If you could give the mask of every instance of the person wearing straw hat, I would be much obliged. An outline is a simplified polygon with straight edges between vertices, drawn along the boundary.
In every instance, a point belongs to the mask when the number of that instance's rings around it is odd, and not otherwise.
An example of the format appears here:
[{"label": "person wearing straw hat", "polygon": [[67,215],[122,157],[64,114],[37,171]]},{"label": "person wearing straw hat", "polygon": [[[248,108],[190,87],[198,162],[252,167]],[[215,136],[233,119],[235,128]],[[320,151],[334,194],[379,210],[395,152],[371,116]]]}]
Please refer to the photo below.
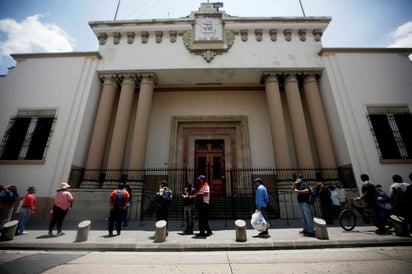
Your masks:
[{"label": "person wearing straw hat", "polygon": [[62,182],[54,197],[54,205],[52,211],[52,217],[49,226],[49,231],[48,236],[51,237],[53,236],[53,230],[56,225],[57,231],[56,236],[61,236],[65,234],[62,231],[63,221],[67,213],[71,207],[74,199],[72,195],[68,190],[71,186],[66,182]]}]

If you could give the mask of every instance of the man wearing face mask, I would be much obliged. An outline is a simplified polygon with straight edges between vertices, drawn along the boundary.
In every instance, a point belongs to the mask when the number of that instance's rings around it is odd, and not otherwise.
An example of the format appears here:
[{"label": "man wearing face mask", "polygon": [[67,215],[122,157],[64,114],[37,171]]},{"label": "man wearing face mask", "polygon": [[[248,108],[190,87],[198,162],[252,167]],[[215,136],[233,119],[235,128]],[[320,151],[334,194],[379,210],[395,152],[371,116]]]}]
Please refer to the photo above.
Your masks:
[{"label": "man wearing face mask", "polygon": [[314,224],[310,205],[308,204],[310,192],[308,184],[303,180],[303,176],[300,174],[296,174],[296,181],[292,185],[292,191],[297,194],[298,205],[302,219],[303,229],[300,233],[301,233],[305,236],[310,237],[314,237],[315,235]]}]

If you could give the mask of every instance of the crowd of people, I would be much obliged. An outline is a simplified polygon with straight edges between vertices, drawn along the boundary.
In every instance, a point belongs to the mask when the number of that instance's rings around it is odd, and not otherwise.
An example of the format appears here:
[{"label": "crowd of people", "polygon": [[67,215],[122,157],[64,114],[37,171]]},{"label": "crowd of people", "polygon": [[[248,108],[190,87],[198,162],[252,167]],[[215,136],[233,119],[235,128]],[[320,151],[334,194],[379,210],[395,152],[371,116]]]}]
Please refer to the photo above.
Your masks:
[{"label": "crowd of people", "polygon": [[[407,230],[412,234],[412,184],[405,182],[401,176],[396,174],[392,178],[392,182],[387,195],[381,185],[376,185],[372,182],[367,174],[361,174],[360,178],[362,182],[361,193],[355,200],[362,201],[368,206],[377,227],[376,234],[388,234],[385,225],[385,211],[389,210],[404,221]],[[326,186],[319,180],[313,189],[304,179],[302,174],[296,174],[296,180],[292,183],[291,190],[295,193],[302,222],[302,228],[301,232],[304,236],[315,237],[315,228],[313,220],[311,204],[311,195],[318,197],[323,217],[328,224],[333,224],[338,217],[340,212],[344,209],[347,201],[347,195],[340,183]],[[180,196],[183,204],[183,212],[185,227],[181,234],[186,235],[194,235],[194,225],[195,215],[197,211],[199,233],[195,234],[198,237],[207,237],[213,234],[209,224],[210,196],[210,187],[204,175],[199,175],[194,186],[193,180],[186,180],[183,192]],[[127,184],[119,183],[116,189],[111,192],[109,199],[110,209],[108,231],[108,237],[114,237],[113,231],[116,227],[117,236],[121,234],[122,225],[128,226],[128,212],[132,199],[132,190]],[[69,190],[70,185],[62,181],[54,196],[48,232],[49,237],[64,235],[63,228],[63,222],[67,213],[72,206],[74,199]],[[14,209],[13,205],[20,199],[16,186],[15,185],[0,186],[0,230],[11,220]],[[36,208],[36,190],[35,186],[30,186],[18,206],[19,219],[15,235],[23,235],[27,233],[25,226]],[[269,198],[268,192],[261,178],[256,178],[252,181],[255,189],[256,212],[260,213],[265,223],[265,227],[259,231],[258,237],[269,237],[269,219],[267,213]],[[168,223],[171,204],[174,192],[168,187],[168,182],[164,180],[160,182],[159,189],[155,195],[156,209],[156,221],[163,220]],[[412,172],[408,177],[412,183]],[[56,226],[57,234],[52,233]]]}]

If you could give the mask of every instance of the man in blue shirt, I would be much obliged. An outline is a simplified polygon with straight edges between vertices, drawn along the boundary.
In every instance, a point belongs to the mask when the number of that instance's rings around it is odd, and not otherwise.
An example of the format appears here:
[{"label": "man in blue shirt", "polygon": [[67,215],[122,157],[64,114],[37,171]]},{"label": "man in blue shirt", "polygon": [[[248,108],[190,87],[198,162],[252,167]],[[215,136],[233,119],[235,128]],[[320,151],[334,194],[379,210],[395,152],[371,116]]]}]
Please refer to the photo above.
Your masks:
[{"label": "man in blue shirt", "polygon": [[[263,180],[261,178],[257,178],[253,180],[254,185],[256,188],[255,202],[257,211],[260,211],[267,222],[268,222],[267,213],[267,207],[269,200],[269,198],[268,193],[266,188],[263,184]],[[267,236],[269,235],[268,230],[268,228],[265,229],[267,230],[260,232],[258,236]]]}]

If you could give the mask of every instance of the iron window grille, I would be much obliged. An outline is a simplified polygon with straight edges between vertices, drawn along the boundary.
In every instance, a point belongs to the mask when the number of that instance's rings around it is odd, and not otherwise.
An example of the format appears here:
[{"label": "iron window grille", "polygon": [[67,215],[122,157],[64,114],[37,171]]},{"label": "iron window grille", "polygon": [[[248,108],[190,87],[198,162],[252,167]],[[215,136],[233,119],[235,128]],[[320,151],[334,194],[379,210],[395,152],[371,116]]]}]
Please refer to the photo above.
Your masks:
[{"label": "iron window grille", "polygon": [[56,110],[52,109],[44,109],[40,110],[19,110],[16,116],[12,117],[7,128],[0,145],[0,160],[44,160],[52,135],[56,118]]},{"label": "iron window grille", "polygon": [[381,160],[392,159],[412,159],[412,116],[407,106],[370,106],[367,108],[368,112],[367,117],[374,140]]}]

